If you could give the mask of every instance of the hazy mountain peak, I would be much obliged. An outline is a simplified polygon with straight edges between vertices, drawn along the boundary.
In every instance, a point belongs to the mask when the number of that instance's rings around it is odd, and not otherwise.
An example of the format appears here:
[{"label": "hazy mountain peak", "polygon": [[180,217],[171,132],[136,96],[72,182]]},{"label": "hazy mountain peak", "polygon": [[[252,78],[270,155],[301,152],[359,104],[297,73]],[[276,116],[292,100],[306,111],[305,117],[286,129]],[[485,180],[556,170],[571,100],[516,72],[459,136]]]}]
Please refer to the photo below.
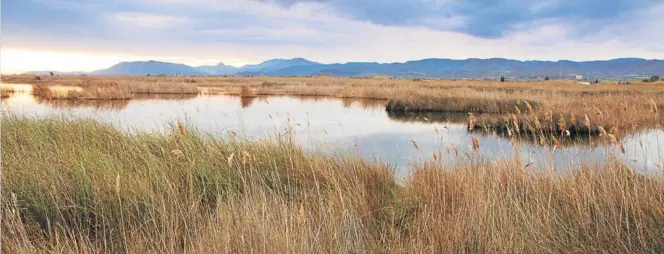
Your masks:
[{"label": "hazy mountain peak", "polygon": [[201,72],[195,68],[187,65],[174,63],[156,61],[154,60],[149,60],[146,61],[121,62],[106,69],[95,71],[90,74],[95,75],[127,75],[131,76],[146,75],[202,75],[206,73]]},{"label": "hazy mountain peak", "polygon": [[324,64],[313,62],[303,58],[297,58],[285,59],[277,58],[268,60],[258,64],[244,66],[239,68],[227,65],[221,62],[215,65],[194,67],[182,64],[163,62],[152,60],[147,61],[121,62],[107,69],[92,72],[91,75],[156,75],[160,74],[171,75],[257,75],[280,76],[305,76],[320,75],[343,76],[371,76],[375,75],[386,76],[412,77],[453,78],[493,78],[508,75],[512,77],[537,77],[552,76],[573,77],[577,74],[581,74],[587,77],[606,78],[628,78],[636,76],[664,75],[664,60],[648,60],[637,58],[625,58],[606,60],[578,62],[566,60],[552,61],[523,61],[500,58],[491,58],[487,59],[471,58],[463,60],[433,58],[396,63],[356,62],[351,62],[340,64]]}]

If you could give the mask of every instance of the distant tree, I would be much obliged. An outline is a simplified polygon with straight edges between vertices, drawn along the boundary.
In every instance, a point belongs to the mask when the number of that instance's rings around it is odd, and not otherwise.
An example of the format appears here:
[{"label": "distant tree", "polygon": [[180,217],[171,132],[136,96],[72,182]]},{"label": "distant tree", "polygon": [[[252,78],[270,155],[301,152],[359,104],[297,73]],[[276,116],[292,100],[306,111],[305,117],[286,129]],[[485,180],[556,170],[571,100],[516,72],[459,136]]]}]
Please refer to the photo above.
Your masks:
[{"label": "distant tree", "polygon": [[54,76],[54,73],[52,72],[50,72],[50,76]]},{"label": "distant tree", "polygon": [[599,80],[597,78],[595,81],[595,84],[599,84]]},{"label": "distant tree", "polygon": [[148,72],[147,76],[149,77],[150,75]]},{"label": "distant tree", "polygon": [[549,81],[550,79],[547,75],[544,79],[545,81]]},{"label": "distant tree", "polygon": [[656,75],[654,75],[649,78],[643,80],[643,82],[656,82],[660,80],[661,80],[660,76]]},{"label": "distant tree", "polygon": [[505,82],[505,78],[506,77],[502,76],[501,75],[500,82]]}]

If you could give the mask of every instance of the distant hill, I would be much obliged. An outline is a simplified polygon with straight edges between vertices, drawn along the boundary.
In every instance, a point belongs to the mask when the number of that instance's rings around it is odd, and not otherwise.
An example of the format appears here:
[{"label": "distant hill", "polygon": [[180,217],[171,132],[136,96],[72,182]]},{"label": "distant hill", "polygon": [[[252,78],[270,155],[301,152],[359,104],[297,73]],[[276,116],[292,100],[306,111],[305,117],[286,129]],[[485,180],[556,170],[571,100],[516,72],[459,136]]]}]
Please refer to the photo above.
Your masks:
[{"label": "distant hill", "polygon": [[321,75],[344,76],[372,76],[379,75],[403,77],[463,78],[488,78],[504,76],[511,77],[556,77],[560,76],[567,77],[574,77],[577,73],[588,77],[617,78],[629,76],[645,76],[664,73],[664,61],[660,60],[628,59],[618,59],[603,61],[574,62],[570,61],[521,61],[496,58],[491,59],[470,59],[462,60],[440,59],[426,59],[401,63],[374,63],[366,62],[322,65],[296,66],[269,71],[262,74],[269,76],[302,76]]},{"label": "distant hill", "polygon": [[200,66],[195,68],[199,71],[209,75],[231,75],[236,73],[240,71],[240,69],[236,67],[232,66],[226,65],[223,63],[219,63],[219,64],[211,66]]},{"label": "distant hill", "polygon": [[301,67],[309,66],[313,66],[322,65],[322,64],[314,62],[301,58],[294,58],[292,59],[274,59],[266,61],[256,65],[246,65],[240,68],[239,72],[235,75],[256,75],[265,74],[273,72],[278,72],[278,70],[284,69],[296,66],[303,66]]},{"label": "distant hill", "polygon": [[205,73],[197,69],[197,68],[182,64],[154,61],[137,61],[135,62],[121,62],[107,69],[91,72],[90,75],[124,76],[144,76],[149,74],[152,75],[206,75]]},{"label": "distant hill", "polygon": [[334,76],[377,76],[448,78],[494,78],[502,76],[520,78],[527,77],[559,77],[569,78],[581,74],[590,78],[632,78],[664,74],[664,60],[648,60],[637,58],[625,58],[602,61],[593,61],[577,62],[564,60],[560,61],[522,61],[499,58],[483,59],[472,58],[463,60],[445,59],[425,59],[400,63],[352,62],[347,63],[325,64],[314,62],[301,58],[292,59],[274,59],[253,65],[246,65],[239,68],[220,63],[216,65],[193,67],[188,65],[154,61],[134,62],[122,62],[107,69],[95,71],[88,74],[95,75],[160,75],[226,75],[249,76],[259,75],[272,76],[315,76],[319,75]]}]

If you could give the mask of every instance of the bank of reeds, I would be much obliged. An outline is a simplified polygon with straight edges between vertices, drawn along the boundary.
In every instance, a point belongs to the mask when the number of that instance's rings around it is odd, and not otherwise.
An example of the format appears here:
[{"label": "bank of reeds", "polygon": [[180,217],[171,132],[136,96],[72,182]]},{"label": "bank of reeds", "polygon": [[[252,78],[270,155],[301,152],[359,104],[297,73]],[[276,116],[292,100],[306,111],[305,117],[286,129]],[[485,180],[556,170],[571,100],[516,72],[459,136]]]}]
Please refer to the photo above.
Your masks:
[{"label": "bank of reeds", "polygon": [[128,86],[119,84],[114,82],[109,82],[104,84],[84,86],[85,87],[64,87],[50,86],[38,84],[33,86],[32,92],[34,96],[45,99],[52,100],[58,99],[75,100],[120,100],[131,99],[133,96]]},{"label": "bank of reeds", "polygon": [[664,93],[659,92],[613,91],[609,89],[599,92],[579,92],[552,87],[548,89],[525,89],[517,90],[502,88],[467,87],[444,90],[428,89],[424,91],[412,91],[398,94],[387,103],[386,110],[394,114],[420,113],[424,112],[437,113],[446,113],[463,112],[473,114],[474,118],[468,121],[470,129],[499,130],[513,133],[544,134],[547,138],[552,134],[568,133],[573,136],[579,134],[595,136],[601,134],[600,128],[608,129],[617,128],[621,131],[631,131],[664,125],[664,120],[658,112],[664,105]]},{"label": "bank of reeds", "polygon": [[198,87],[196,83],[186,82],[178,83],[156,82],[127,82],[127,84],[130,88],[131,92],[135,94],[198,94],[199,92]]},{"label": "bank of reeds", "polygon": [[226,137],[213,138],[177,123],[169,134],[143,133],[124,134],[109,126],[86,120],[33,119],[4,115],[2,119],[2,251],[8,253],[63,252],[147,252],[170,253],[193,252],[344,252],[522,252],[526,253],[609,252],[664,252],[664,180],[659,176],[644,176],[612,161],[602,168],[584,167],[567,174],[527,171],[518,161],[491,163],[472,160],[464,166],[445,169],[435,161],[417,165],[413,174],[403,186],[395,183],[389,166],[362,160],[350,154],[333,156],[306,153],[286,137],[249,142],[230,134]]}]

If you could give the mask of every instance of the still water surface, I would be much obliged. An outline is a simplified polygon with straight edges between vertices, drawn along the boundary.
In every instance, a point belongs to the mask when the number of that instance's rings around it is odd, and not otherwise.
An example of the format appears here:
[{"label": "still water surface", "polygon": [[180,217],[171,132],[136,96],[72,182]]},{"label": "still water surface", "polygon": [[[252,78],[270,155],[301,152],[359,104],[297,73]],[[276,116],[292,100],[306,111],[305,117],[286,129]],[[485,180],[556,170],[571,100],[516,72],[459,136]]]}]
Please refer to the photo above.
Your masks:
[{"label": "still water surface", "polygon": [[[442,153],[442,159],[447,166],[466,162],[470,159],[509,160],[517,156],[522,163],[535,170],[556,170],[561,172],[576,168],[581,164],[600,165],[612,156],[632,167],[646,173],[661,174],[664,161],[664,130],[654,129],[623,137],[625,153],[615,146],[598,145],[594,147],[584,144],[555,149],[527,142],[519,142],[494,134],[468,133],[462,116],[449,115],[436,115],[436,121],[424,116],[397,116],[388,114],[384,108],[385,100],[351,100],[317,97],[273,97],[242,98],[235,96],[212,95],[190,96],[152,96],[120,101],[96,101],[40,100],[26,93],[17,93],[7,98],[3,98],[2,109],[13,114],[34,117],[79,117],[90,118],[113,125],[126,131],[167,131],[177,119],[206,133],[225,135],[231,130],[252,139],[288,133],[293,134],[297,141],[308,149],[330,152],[346,152],[359,153],[364,159],[381,161],[394,165],[397,177],[402,178],[408,175],[411,164],[432,159],[434,153]],[[480,141],[480,149],[476,153],[471,147],[473,135]]]}]

